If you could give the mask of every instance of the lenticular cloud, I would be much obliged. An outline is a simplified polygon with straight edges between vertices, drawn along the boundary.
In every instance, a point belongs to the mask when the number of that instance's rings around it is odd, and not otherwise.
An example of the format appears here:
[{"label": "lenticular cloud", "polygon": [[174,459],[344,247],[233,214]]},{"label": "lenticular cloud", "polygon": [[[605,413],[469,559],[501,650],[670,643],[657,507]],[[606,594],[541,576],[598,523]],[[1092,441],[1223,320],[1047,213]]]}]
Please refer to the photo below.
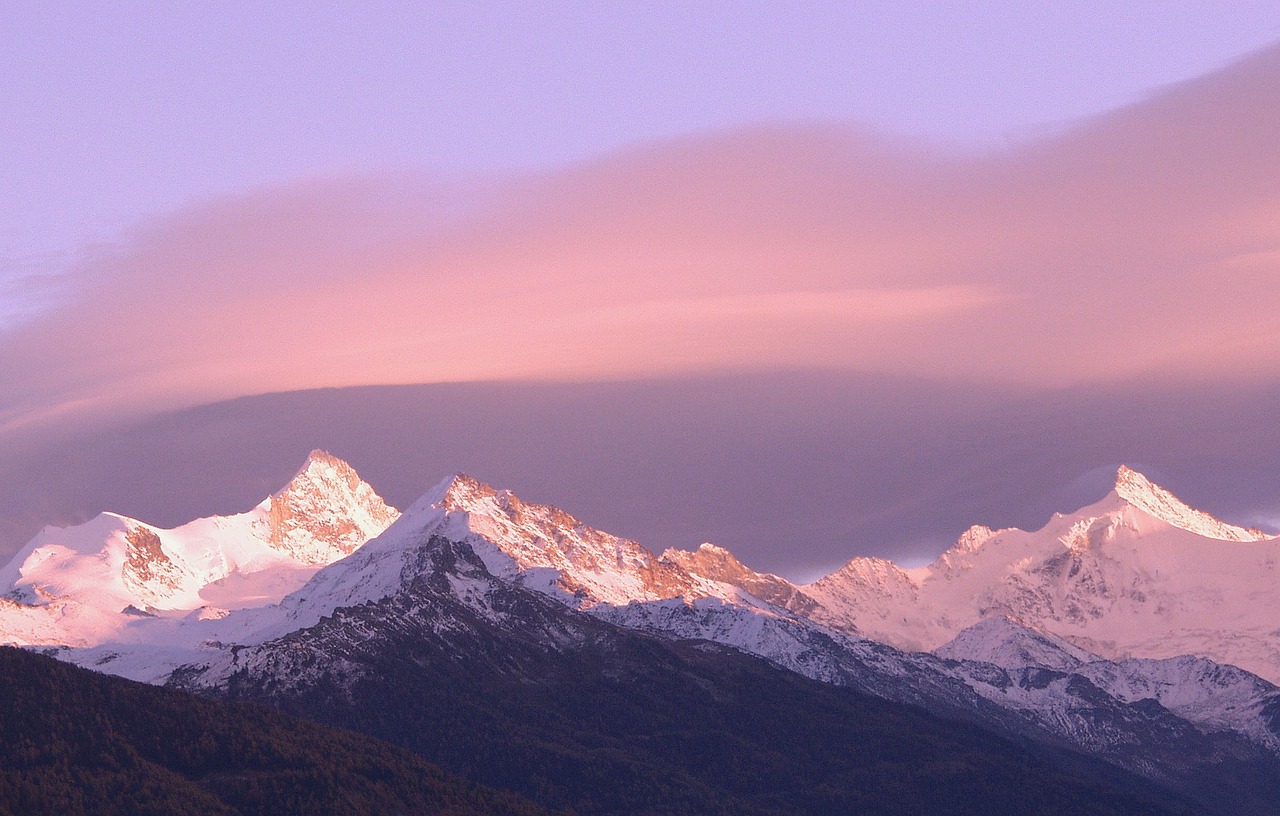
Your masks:
[{"label": "lenticular cloud", "polygon": [[767,128],[669,141],[550,174],[467,186],[429,184],[408,176],[310,182],[203,205],[142,227],[116,251],[85,261],[72,274],[61,306],[6,335],[0,345],[0,426],[11,433],[56,419],[144,413],[213,398],[317,386],[521,378],[580,380],[718,370],[808,367],[891,372],[953,381],[1005,380],[1044,388],[1151,374],[1164,379],[1273,378],[1280,366],[1280,335],[1272,318],[1280,304],[1280,171],[1273,154],[1280,137],[1280,49],[1275,49],[1049,139],[989,155],[950,156],[832,127]]}]

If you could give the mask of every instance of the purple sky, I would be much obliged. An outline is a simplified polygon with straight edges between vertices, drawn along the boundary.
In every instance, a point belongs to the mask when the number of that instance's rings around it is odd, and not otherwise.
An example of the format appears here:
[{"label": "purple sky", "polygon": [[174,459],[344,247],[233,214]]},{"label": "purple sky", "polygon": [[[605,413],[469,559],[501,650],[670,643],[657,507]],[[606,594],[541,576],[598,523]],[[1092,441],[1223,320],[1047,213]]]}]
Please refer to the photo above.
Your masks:
[{"label": "purple sky", "polygon": [[1116,0],[1105,2],[840,2],[576,3],[543,3],[2,3],[0,15],[0,225],[0,314],[44,303],[29,275],[60,269],[85,243],[113,239],[135,222],[196,201],[290,180],[377,169],[414,168],[452,176],[546,169],[654,138],[769,121],[850,121],[930,139],[996,145],[1142,97],[1154,88],[1206,72],[1280,37],[1280,6],[1269,0],[1190,2]]}]

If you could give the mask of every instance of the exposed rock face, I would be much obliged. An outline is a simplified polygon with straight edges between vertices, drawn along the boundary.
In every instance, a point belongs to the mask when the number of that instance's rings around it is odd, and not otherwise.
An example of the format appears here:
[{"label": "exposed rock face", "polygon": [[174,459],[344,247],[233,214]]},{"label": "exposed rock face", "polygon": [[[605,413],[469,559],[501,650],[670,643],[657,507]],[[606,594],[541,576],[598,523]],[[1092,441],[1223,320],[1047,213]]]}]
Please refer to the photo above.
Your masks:
[{"label": "exposed rock face", "polygon": [[171,597],[181,590],[184,578],[182,570],[164,551],[161,539],[156,532],[145,526],[134,526],[125,533],[126,555],[122,576],[125,586],[149,607]]},{"label": "exposed rock face", "polygon": [[303,467],[287,486],[272,496],[267,503],[267,521],[270,546],[305,565],[328,564],[350,553],[369,539],[379,534],[398,518],[399,513],[384,502],[350,465],[326,452],[318,450],[311,453]]},{"label": "exposed rock face", "polygon": [[703,543],[697,550],[692,552],[668,548],[662,555],[662,561],[678,566],[688,573],[739,587],[760,599],[803,615],[812,611],[816,605],[812,598],[783,578],[772,574],[758,573],[741,563],[730,551],[710,543]]},{"label": "exposed rock face", "polygon": [[489,542],[481,551],[495,573],[512,575],[532,571],[527,580],[535,582],[549,580],[585,605],[680,597],[687,594],[701,594],[699,582],[677,566],[661,560],[637,542],[594,529],[563,510],[550,506],[524,502],[509,491],[496,489],[464,474],[458,474],[436,491],[440,497],[435,507],[464,519],[469,532]]}]

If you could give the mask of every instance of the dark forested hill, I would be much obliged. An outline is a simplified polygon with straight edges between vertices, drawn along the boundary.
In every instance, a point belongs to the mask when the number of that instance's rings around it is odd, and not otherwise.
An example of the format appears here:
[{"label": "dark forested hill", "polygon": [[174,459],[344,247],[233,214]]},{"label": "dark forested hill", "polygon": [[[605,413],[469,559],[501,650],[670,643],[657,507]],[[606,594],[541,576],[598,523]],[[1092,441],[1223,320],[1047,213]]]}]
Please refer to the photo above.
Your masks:
[{"label": "dark forested hill", "polygon": [[266,708],[201,699],[179,691],[148,686],[70,666],[50,658],[0,646],[0,813],[15,816],[94,814],[181,816],[185,814],[436,814],[452,816],[517,816],[545,812],[513,795],[480,789],[445,773],[409,753],[375,739],[300,720]]}]

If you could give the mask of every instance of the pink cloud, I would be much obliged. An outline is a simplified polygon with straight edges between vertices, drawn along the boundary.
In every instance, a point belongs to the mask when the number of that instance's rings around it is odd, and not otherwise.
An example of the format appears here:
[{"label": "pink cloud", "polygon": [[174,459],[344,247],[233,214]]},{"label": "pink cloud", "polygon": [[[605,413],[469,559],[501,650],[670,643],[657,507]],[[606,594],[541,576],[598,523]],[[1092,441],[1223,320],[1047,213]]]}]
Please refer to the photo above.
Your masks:
[{"label": "pink cloud", "polygon": [[142,412],[241,394],[319,386],[505,378],[612,378],[749,367],[831,367],[951,379],[1002,380],[1046,388],[1146,374],[1163,378],[1273,377],[1280,372],[1280,337],[1272,327],[1280,301],[1280,111],[1280,48],[1050,138],[990,156],[952,156],[835,127],[777,127],[666,142],[551,174],[471,187],[432,185],[411,177],[310,182],[192,208],[142,228],[129,244],[76,270],[76,296],[55,313],[4,336],[0,356],[0,427],[14,430],[53,417]]}]

